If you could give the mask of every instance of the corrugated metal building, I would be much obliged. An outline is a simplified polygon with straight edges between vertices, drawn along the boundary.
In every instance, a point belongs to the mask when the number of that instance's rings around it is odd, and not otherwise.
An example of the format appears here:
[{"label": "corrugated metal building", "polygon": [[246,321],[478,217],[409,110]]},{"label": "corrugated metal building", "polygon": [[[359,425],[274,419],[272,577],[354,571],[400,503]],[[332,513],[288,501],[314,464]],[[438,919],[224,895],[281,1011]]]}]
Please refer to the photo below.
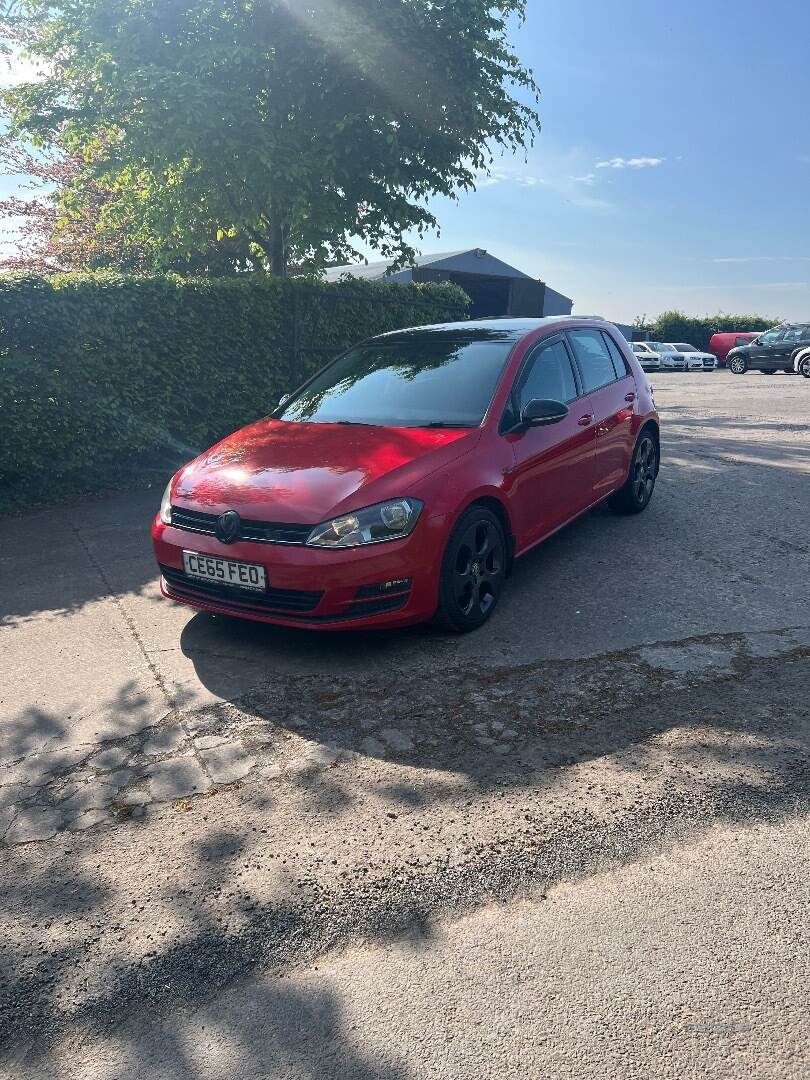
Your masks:
[{"label": "corrugated metal building", "polygon": [[326,273],[326,280],[335,281],[346,275],[367,279],[385,279],[401,283],[453,281],[466,291],[471,299],[470,317],[499,316],[539,317],[571,314],[573,301],[541,281],[535,279],[491,255],[483,249],[477,249],[417,257],[412,267],[391,273],[387,262],[342,266],[329,269]]}]

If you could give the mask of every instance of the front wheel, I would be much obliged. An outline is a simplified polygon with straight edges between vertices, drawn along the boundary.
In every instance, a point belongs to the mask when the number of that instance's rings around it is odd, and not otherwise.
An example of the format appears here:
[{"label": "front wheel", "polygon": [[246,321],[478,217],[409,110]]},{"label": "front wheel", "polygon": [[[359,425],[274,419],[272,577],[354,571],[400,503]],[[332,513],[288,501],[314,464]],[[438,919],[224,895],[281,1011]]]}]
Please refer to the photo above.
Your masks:
[{"label": "front wheel", "polygon": [[624,514],[633,514],[642,512],[648,505],[652,497],[659,468],[659,450],[657,441],[650,430],[644,430],[641,435],[634,450],[629,474],[623,486],[610,497],[609,504],[614,511]]},{"label": "front wheel", "polygon": [[443,558],[439,589],[439,602],[434,621],[446,629],[458,633],[465,633],[477,629],[489,619],[496,608],[503,586],[507,564],[507,542],[501,523],[495,515],[483,506],[475,506],[463,514],[450,537]]},{"label": "front wheel", "polygon": [[733,373],[737,375],[745,374],[748,368],[747,361],[742,357],[733,357],[728,364],[729,370]]}]

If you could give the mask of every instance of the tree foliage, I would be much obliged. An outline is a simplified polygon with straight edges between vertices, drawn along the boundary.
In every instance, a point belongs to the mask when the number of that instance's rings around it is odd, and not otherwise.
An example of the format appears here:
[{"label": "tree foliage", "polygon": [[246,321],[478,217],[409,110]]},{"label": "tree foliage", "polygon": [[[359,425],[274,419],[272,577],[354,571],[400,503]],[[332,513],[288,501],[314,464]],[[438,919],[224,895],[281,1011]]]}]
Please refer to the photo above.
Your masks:
[{"label": "tree foliage", "polygon": [[22,0],[4,29],[48,66],[49,75],[3,94],[12,140],[63,153],[82,166],[59,194],[61,221],[91,219],[95,233],[118,239],[159,266],[179,265],[229,240],[256,265],[284,274],[289,260],[306,269],[352,258],[357,238],[400,262],[413,255],[403,235],[437,226],[425,200],[471,188],[498,148],[523,149],[537,127],[536,84],[508,43],[509,20],[523,17],[525,0],[161,0]]},{"label": "tree foliage", "polygon": [[731,314],[721,313],[699,317],[691,316],[676,310],[669,310],[660,314],[651,322],[644,316],[637,318],[633,325],[650,332],[652,340],[667,342],[687,342],[703,350],[707,350],[713,334],[723,332],[752,332],[763,331],[777,324],[780,320],[754,314]]}]

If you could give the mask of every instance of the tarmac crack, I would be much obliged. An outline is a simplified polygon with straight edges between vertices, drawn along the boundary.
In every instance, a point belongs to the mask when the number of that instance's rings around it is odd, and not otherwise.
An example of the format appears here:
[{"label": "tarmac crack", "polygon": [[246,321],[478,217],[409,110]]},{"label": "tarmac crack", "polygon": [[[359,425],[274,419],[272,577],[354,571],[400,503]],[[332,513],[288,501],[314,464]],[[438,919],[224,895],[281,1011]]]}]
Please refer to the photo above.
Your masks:
[{"label": "tarmac crack", "polygon": [[136,644],[151,675],[170,709],[177,708],[179,704],[167,686],[165,678],[155,662],[153,661],[134,620],[128,611],[120,592],[116,590],[109,578],[104,567],[85,540],[80,530],[70,518],[67,518],[70,528],[88,560],[98,575],[106,591],[106,595],[116,606],[123,621]]}]

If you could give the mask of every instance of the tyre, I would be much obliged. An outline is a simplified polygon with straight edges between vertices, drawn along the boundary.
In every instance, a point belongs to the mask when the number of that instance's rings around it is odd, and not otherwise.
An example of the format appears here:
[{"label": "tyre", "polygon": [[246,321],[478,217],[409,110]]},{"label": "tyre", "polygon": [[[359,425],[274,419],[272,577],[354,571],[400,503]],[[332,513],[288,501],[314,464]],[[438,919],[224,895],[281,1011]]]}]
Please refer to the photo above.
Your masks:
[{"label": "tyre", "polygon": [[747,361],[744,357],[738,356],[732,358],[728,363],[728,367],[731,372],[738,375],[745,374],[748,369]]},{"label": "tyre", "polygon": [[491,616],[498,604],[506,574],[508,555],[507,541],[501,523],[491,511],[481,506],[474,506],[464,513],[453,530],[443,556],[439,590],[439,603],[434,620],[445,629],[457,633],[469,632],[483,625]]},{"label": "tyre", "polygon": [[652,497],[659,468],[659,448],[654,433],[649,429],[644,429],[635,446],[628,476],[623,486],[610,497],[609,504],[614,511],[624,514],[633,514],[642,512],[648,505]]},{"label": "tyre", "polygon": [[810,380],[810,353],[799,360],[798,369],[799,373],[806,378]]}]

